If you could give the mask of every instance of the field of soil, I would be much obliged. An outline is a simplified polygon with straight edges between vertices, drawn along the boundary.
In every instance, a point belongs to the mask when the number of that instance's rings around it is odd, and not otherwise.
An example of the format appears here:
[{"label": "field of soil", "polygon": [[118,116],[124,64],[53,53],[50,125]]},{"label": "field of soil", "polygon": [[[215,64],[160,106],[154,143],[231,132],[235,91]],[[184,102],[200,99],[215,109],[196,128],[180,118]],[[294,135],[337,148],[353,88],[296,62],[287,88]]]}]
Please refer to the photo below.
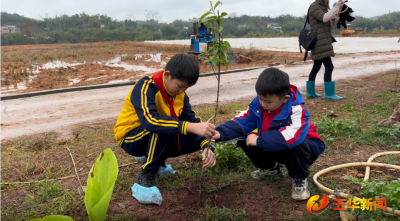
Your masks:
[{"label": "field of soil", "polygon": [[[108,42],[106,43],[96,43],[41,45],[7,46],[2,46],[1,63],[1,94],[14,93],[22,93],[36,91],[80,86],[122,82],[135,80],[163,69],[171,57],[178,53],[187,53],[189,46],[173,45],[166,45],[138,42]],[[252,48],[237,48],[233,50],[249,59],[235,61],[228,66],[229,70],[242,68],[273,65],[301,63],[302,54],[298,53],[263,51]],[[214,72],[212,66],[203,64],[199,58],[202,73]]]}]

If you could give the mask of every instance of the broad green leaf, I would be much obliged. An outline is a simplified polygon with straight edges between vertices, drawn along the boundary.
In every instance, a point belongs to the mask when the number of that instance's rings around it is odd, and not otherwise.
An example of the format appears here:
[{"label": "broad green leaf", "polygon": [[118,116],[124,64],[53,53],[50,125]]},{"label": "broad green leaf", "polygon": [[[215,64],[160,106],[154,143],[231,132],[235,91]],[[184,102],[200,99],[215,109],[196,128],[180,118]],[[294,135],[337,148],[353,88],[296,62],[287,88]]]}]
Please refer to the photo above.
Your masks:
[{"label": "broad green leaf", "polygon": [[206,26],[208,26],[212,23],[214,23],[212,22],[214,21],[209,19],[206,24]]},{"label": "broad green leaf", "polygon": [[214,30],[218,33],[219,31],[220,30],[215,27],[212,27],[210,28]]},{"label": "broad green leaf", "polygon": [[222,17],[229,15],[225,12],[222,12],[221,14],[221,18]]},{"label": "broad green leaf", "polygon": [[199,21],[200,22],[202,22],[204,18],[210,14],[212,13],[210,12],[206,12],[206,13],[202,15]]},{"label": "broad green leaf", "polygon": [[39,218],[33,219],[28,220],[30,221],[74,221],[71,217],[67,216],[57,215],[48,215],[50,216],[46,216],[41,219]]},{"label": "broad green leaf", "polygon": [[230,43],[227,41],[222,42],[226,45],[229,45],[227,46],[231,47]]},{"label": "broad green leaf", "polygon": [[210,5],[211,7],[210,11],[215,11],[214,8],[213,4],[212,6],[212,1],[210,1]]},{"label": "broad green leaf", "polygon": [[111,149],[108,148],[102,152],[91,169],[88,176],[86,193],[85,196],[85,204],[87,212],[91,221],[101,221],[105,219],[106,213],[108,209],[115,183],[118,173],[118,166],[116,158],[114,154]]},{"label": "broad green leaf", "polygon": [[215,21],[219,18],[218,17],[214,15],[215,16],[210,16],[209,18],[213,20],[214,21]]},{"label": "broad green leaf", "polygon": [[221,4],[221,2],[219,0],[214,6],[214,11],[216,9],[219,4]]}]

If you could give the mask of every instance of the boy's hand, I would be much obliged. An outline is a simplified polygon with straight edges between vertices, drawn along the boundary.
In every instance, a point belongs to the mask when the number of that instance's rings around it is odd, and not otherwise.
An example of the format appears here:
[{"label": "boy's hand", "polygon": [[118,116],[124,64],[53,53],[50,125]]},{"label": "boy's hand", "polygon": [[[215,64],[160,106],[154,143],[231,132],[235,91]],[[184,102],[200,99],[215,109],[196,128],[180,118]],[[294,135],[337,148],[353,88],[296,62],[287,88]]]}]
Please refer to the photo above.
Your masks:
[{"label": "boy's hand", "polygon": [[214,140],[219,140],[221,137],[220,133],[217,131],[216,130],[212,138]]},{"label": "boy's hand", "polygon": [[204,137],[208,140],[210,140],[213,136],[215,132],[216,126],[210,123],[204,122],[202,123],[188,123],[187,130],[188,132],[196,134]]},{"label": "boy's hand", "polygon": [[257,140],[258,136],[254,134],[251,134],[247,136],[246,143],[247,146],[257,146]]},{"label": "boy's hand", "polygon": [[209,168],[213,167],[216,163],[216,158],[214,153],[207,147],[206,149],[205,147],[202,153],[203,167],[204,168]]}]

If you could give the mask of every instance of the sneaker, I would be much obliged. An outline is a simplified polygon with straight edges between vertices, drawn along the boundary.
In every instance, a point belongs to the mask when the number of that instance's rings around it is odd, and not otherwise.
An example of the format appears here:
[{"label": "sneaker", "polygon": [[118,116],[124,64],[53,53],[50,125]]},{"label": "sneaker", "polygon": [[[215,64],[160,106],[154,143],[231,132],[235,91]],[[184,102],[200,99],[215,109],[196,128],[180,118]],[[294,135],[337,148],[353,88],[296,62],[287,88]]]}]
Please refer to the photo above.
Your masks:
[{"label": "sneaker", "polygon": [[138,176],[137,178],[137,182],[136,183],[143,187],[153,187],[155,185],[155,181],[157,174],[157,172],[155,171],[149,171],[141,170],[141,172]]},{"label": "sneaker", "polygon": [[276,162],[275,166],[270,169],[260,169],[252,172],[251,175],[252,178],[257,180],[262,179],[267,177],[271,177],[274,179],[279,179],[283,178],[283,175],[280,169],[282,166],[277,163]]},{"label": "sneaker", "polygon": [[308,189],[308,183],[307,179],[293,179],[292,184],[292,199],[297,200],[306,200],[310,198],[310,193]]}]

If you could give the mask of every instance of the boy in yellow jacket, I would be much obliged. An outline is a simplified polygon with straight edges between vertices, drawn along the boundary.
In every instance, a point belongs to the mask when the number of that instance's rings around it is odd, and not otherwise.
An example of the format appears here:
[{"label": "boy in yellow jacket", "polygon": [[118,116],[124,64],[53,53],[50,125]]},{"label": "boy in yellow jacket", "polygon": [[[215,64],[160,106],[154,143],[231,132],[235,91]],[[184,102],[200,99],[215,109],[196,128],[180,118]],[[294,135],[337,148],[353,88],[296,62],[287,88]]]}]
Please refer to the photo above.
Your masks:
[{"label": "boy in yellow jacket", "polygon": [[[165,160],[169,157],[175,157],[186,154],[192,153],[204,148],[215,132],[215,125],[208,123],[202,123],[200,118],[196,117],[189,102],[189,98],[185,92],[188,88],[192,86],[197,82],[199,75],[199,66],[196,60],[188,54],[179,54],[172,57],[165,67],[165,71],[158,72],[153,75],[140,79],[127,96],[122,110],[114,128],[115,138],[123,149],[129,154],[136,157],[140,157],[143,165],[136,182],[132,187],[133,197],[137,199],[140,203],[149,204],[153,203],[160,205],[162,201],[161,193],[155,185],[156,174],[168,175],[174,172],[170,166],[165,165]],[[204,168],[215,166],[216,159],[213,151],[203,151]],[[208,152],[208,156],[204,155]]]}]

